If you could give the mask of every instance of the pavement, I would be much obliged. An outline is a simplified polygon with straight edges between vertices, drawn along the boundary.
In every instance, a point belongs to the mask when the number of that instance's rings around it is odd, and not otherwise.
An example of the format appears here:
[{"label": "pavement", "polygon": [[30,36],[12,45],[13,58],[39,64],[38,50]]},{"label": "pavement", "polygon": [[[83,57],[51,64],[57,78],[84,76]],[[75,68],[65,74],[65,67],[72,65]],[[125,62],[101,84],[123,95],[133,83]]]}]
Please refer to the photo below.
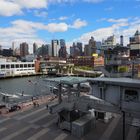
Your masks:
[{"label": "pavement", "polygon": [[[50,114],[45,105],[46,99],[45,101],[45,98],[43,103],[41,103],[41,100],[38,100],[39,104],[40,104],[39,107],[35,107],[31,105],[19,111],[18,111],[11,113],[0,115],[0,140],[81,140],[122,140],[122,116],[118,115],[110,120],[109,123],[105,123],[101,120],[97,120],[95,126],[88,134],[81,138],[77,138],[77,137],[71,135],[70,132],[62,130],[59,129],[56,124],[57,116],[57,114]],[[135,140],[136,136],[136,127],[131,126],[127,124],[126,125],[126,140]],[[131,121],[133,122],[133,118]]]},{"label": "pavement", "polygon": [[[8,110],[6,108],[2,109],[1,114],[3,116],[11,116],[18,113],[23,112],[27,110],[29,110],[34,107],[36,107],[40,105],[44,105],[43,104],[45,105],[52,101],[58,100],[54,97],[57,97],[53,95],[48,95],[46,96],[41,96],[37,98],[32,101],[32,100],[24,102],[25,103],[21,103],[18,105],[22,108],[16,111],[10,112],[8,112]],[[33,104],[36,103],[36,106]]]}]

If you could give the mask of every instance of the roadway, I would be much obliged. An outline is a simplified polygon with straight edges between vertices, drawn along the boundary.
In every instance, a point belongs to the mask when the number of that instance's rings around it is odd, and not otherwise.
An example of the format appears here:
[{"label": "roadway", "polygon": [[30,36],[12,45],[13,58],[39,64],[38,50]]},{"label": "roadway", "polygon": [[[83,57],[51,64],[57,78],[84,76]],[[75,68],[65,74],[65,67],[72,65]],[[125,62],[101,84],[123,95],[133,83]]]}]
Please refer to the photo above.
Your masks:
[{"label": "roadway", "polygon": [[[11,115],[0,116],[0,140],[78,140],[80,139],[73,136],[69,133],[70,132],[60,130],[57,126],[56,124],[56,120],[57,116],[56,114],[51,115],[45,107],[45,105],[40,105],[39,107],[31,108],[27,110],[16,112]],[[109,123],[104,123],[103,121],[99,120],[96,121],[96,125],[95,126],[87,135],[82,138],[82,140],[122,140],[122,118],[120,115],[116,115]],[[135,140],[136,132],[136,128],[126,124],[126,136],[127,140]]]}]

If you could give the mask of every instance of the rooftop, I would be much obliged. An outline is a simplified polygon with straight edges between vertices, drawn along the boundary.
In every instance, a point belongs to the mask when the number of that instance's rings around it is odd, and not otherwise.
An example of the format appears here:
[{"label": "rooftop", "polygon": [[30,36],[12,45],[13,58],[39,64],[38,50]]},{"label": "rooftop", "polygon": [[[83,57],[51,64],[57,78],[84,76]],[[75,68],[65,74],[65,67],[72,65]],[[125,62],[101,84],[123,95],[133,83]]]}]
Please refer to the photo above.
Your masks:
[{"label": "rooftop", "polygon": [[125,78],[111,78],[103,77],[99,77],[97,78],[92,78],[91,81],[94,82],[104,82],[108,84],[110,84],[122,86],[127,86],[140,88],[140,80],[139,79]]},{"label": "rooftop", "polygon": [[45,81],[55,82],[59,84],[64,84],[71,85],[75,84],[89,82],[87,81],[94,79],[92,78],[78,77],[74,77],[69,76],[65,77],[61,77],[53,78],[55,77],[51,78],[46,78]]}]

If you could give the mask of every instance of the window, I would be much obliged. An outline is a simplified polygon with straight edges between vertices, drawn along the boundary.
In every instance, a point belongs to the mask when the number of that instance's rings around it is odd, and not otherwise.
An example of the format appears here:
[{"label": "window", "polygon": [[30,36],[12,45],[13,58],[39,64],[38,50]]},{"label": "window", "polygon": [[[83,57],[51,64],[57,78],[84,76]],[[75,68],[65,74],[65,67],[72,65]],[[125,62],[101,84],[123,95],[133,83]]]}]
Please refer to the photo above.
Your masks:
[{"label": "window", "polygon": [[135,101],[138,101],[138,92],[135,90],[125,90],[125,96],[124,97],[125,101],[133,101],[131,102]]},{"label": "window", "polygon": [[23,64],[20,64],[20,68],[23,68]]},{"label": "window", "polygon": [[10,65],[6,65],[6,68],[9,69],[10,67]]},{"label": "window", "polygon": [[28,67],[31,67],[31,64],[28,64]]},{"label": "window", "polygon": [[19,66],[20,65],[16,64],[16,68],[19,68]]},{"label": "window", "polygon": [[24,64],[24,67],[27,68],[27,64]]},{"label": "window", "polygon": [[5,65],[1,65],[1,69],[5,69]]},{"label": "window", "polygon": [[13,65],[12,63],[11,68],[14,68],[14,64]]}]

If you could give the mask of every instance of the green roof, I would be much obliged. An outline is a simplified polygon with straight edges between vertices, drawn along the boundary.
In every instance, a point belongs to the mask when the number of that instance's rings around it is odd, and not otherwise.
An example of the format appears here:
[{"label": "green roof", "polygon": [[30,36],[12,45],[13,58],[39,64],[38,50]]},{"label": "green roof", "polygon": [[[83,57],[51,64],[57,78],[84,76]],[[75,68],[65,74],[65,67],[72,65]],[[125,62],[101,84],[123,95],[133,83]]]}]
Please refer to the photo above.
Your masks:
[{"label": "green roof", "polygon": [[71,85],[75,84],[89,82],[87,81],[94,79],[92,78],[81,77],[77,77],[65,76],[67,77],[63,77],[51,78],[46,78],[45,81],[56,82],[54,83],[63,84]]}]

